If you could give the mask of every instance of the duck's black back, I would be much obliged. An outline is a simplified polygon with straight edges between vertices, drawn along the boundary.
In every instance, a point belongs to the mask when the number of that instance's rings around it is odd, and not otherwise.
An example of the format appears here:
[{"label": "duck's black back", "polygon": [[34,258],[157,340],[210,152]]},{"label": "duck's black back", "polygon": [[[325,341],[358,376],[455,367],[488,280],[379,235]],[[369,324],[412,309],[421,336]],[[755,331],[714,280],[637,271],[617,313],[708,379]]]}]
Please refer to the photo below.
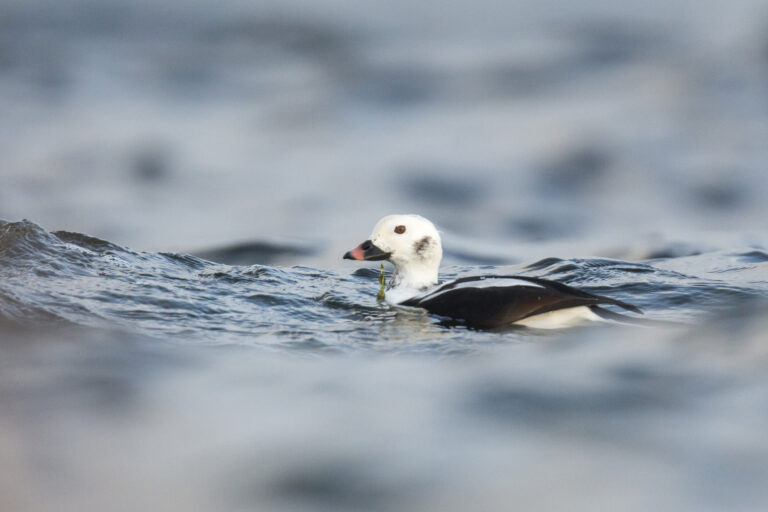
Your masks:
[{"label": "duck's black back", "polygon": [[478,328],[492,328],[510,324],[537,315],[563,309],[581,306],[595,306],[603,304],[615,305],[637,313],[641,312],[637,307],[608,297],[595,295],[555,282],[537,278],[522,276],[478,276],[458,279],[445,284],[429,294],[404,301],[401,305],[425,308],[430,313],[462,321],[470,326]]}]

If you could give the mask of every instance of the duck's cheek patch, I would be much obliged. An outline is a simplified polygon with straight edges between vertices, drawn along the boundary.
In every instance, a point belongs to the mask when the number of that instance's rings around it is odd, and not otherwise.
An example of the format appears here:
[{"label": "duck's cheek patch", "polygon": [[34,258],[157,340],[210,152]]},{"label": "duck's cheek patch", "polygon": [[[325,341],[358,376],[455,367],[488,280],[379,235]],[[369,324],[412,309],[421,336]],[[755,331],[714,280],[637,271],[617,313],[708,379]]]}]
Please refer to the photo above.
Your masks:
[{"label": "duck's cheek patch", "polygon": [[432,244],[432,237],[426,236],[414,242],[414,250],[417,255],[423,259],[426,257],[426,253]]}]

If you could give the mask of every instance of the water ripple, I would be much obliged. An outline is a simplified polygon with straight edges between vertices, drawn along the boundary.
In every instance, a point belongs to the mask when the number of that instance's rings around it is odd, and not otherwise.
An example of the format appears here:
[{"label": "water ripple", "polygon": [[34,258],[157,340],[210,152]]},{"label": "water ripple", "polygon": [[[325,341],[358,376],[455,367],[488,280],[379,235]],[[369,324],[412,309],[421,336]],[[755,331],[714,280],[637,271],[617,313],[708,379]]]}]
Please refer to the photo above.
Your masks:
[{"label": "water ripple", "polygon": [[[228,266],[185,254],[136,252],[96,238],[69,232],[49,233],[28,220],[0,225],[0,314],[17,322],[52,323],[65,322],[89,326],[119,326],[146,334],[179,336],[205,343],[264,344],[306,348],[331,346],[355,350],[363,345],[383,349],[382,338],[409,336],[411,345],[434,346],[435,339],[455,347],[487,344],[490,334],[445,327],[423,314],[413,316],[376,300],[378,269],[360,267],[346,274],[307,267]],[[524,273],[556,280],[633,303],[645,309],[648,316],[672,320],[691,320],[707,311],[736,305],[765,294],[764,288],[714,279],[718,272],[738,272],[738,266],[764,264],[765,253],[755,250],[735,253],[709,254],[648,262],[629,262],[605,258],[575,259],[547,258],[525,266]],[[483,273],[510,273],[504,269],[486,265],[482,269],[458,266],[446,271],[445,278]],[[509,339],[523,339],[525,335],[516,330],[507,333]],[[686,273],[677,271],[683,261]]]}]

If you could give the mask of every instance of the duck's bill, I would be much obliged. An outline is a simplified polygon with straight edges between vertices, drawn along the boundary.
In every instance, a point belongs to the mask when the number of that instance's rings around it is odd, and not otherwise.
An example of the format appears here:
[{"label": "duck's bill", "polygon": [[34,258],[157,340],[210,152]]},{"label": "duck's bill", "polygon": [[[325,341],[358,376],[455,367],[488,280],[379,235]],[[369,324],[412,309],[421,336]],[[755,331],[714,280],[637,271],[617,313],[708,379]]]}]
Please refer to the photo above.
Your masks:
[{"label": "duck's bill", "polygon": [[363,261],[374,261],[385,260],[389,258],[390,254],[383,251],[372,243],[369,239],[358,246],[344,254],[343,259],[347,259]]}]

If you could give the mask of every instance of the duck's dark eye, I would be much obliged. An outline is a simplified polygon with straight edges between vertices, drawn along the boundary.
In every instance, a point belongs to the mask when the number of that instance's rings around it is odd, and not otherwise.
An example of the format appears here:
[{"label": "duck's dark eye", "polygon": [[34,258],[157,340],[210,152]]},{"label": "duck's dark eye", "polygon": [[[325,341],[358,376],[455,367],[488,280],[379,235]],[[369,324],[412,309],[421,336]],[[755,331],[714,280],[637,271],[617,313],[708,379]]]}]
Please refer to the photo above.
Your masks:
[{"label": "duck's dark eye", "polygon": [[403,225],[399,225],[395,227],[394,232],[398,234],[401,234],[405,233],[406,229],[407,228]]}]

